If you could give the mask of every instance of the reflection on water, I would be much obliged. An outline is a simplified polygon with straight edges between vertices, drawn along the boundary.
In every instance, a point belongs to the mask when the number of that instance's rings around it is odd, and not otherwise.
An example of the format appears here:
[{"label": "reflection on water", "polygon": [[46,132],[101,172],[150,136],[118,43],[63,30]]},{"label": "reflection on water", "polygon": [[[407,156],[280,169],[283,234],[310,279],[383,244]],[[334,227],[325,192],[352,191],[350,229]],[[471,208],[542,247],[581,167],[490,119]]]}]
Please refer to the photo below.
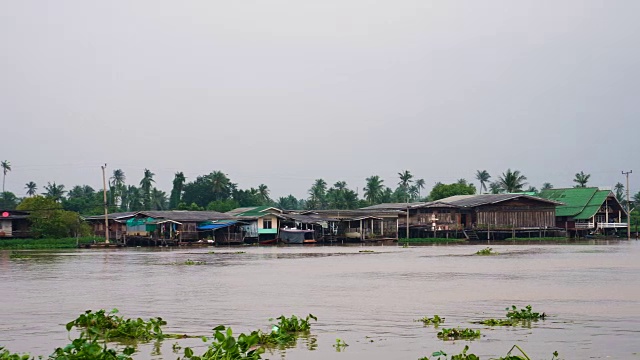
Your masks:
[{"label": "reflection on water", "polygon": [[[449,353],[457,353],[468,343],[472,351],[484,358],[502,356],[516,343],[534,358],[548,358],[555,349],[568,359],[591,358],[631,358],[640,351],[636,339],[640,332],[640,244],[636,241],[545,244],[532,241],[518,244],[488,243],[499,255],[477,256],[472,254],[488,245],[444,245],[403,248],[395,246],[257,247],[187,249],[133,249],[0,252],[0,345],[15,351],[29,351],[37,355],[48,355],[54,348],[69,343],[64,325],[86,309],[118,308],[124,317],[163,317],[168,323],[165,332],[209,336],[213,327],[222,324],[231,326],[235,333],[269,329],[269,317],[315,314],[320,320],[313,324],[311,334],[298,340],[295,348],[267,351],[265,358],[308,359],[416,359],[441,349]],[[470,323],[488,318],[502,318],[508,305],[527,306],[549,315],[547,319],[524,327],[492,328]],[[481,329],[483,337],[478,340],[449,342],[436,339],[437,329],[412,321],[434,313],[447,318],[442,327],[462,326]],[[140,345],[136,359],[176,359],[172,344],[195,347],[197,354],[207,346],[201,340],[192,338]],[[333,346],[338,338],[349,344],[339,355]],[[188,259],[206,263],[198,266],[183,265]],[[371,253],[358,252],[364,249],[375,251]]]}]

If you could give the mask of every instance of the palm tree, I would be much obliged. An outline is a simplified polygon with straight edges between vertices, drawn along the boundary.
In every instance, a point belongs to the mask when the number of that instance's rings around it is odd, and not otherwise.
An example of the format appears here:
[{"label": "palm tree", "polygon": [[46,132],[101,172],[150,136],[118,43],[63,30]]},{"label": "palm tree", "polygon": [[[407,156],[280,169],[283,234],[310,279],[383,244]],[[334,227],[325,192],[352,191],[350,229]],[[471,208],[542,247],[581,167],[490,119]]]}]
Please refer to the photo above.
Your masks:
[{"label": "palm tree", "polygon": [[149,170],[145,168],[144,170],[144,174],[143,178],[140,182],[140,188],[143,194],[143,203],[145,210],[150,210],[151,208],[152,197],[151,196],[152,183],[154,183],[153,176],[156,175]]},{"label": "palm tree", "polygon": [[3,182],[2,191],[4,194],[5,190],[5,180],[7,173],[11,171],[12,170],[10,162],[6,160],[5,160],[0,163],[0,166],[3,170]]},{"label": "palm tree", "polygon": [[415,185],[418,191],[418,197],[420,200],[421,196],[421,190],[425,188],[425,180],[421,178],[416,180]]},{"label": "palm tree", "polygon": [[371,204],[375,204],[380,202],[383,190],[383,184],[384,180],[380,179],[381,178],[377,175],[366,178],[366,185],[364,189],[364,196],[367,201]]},{"label": "palm tree", "polygon": [[178,206],[181,201],[182,194],[185,182],[186,182],[186,178],[182,172],[176,172],[174,178],[173,182],[173,186],[170,197],[169,208],[174,210]]},{"label": "palm tree", "polygon": [[263,204],[265,205],[270,203],[271,201],[269,194],[270,194],[270,190],[268,189],[267,185],[263,184],[258,185],[258,196]]},{"label": "palm tree", "polygon": [[482,194],[483,189],[486,193],[487,190],[487,186],[486,185],[489,181],[491,177],[489,173],[485,170],[477,170],[476,174],[476,178],[480,183],[480,194]]},{"label": "palm tree", "polygon": [[118,205],[121,201],[122,195],[125,190],[125,181],[126,177],[122,169],[115,169],[111,178],[110,179],[110,185],[113,195],[114,204]]},{"label": "palm tree", "polygon": [[405,196],[407,203],[409,200],[409,187],[413,180],[412,181],[413,176],[408,169],[404,171],[399,173],[398,174],[400,180],[398,184]]},{"label": "palm tree", "polygon": [[411,201],[414,201],[419,198],[419,194],[420,192],[417,186],[415,185],[413,185],[409,187],[408,191]]},{"label": "palm tree", "polygon": [[576,173],[573,182],[577,183],[578,184],[574,187],[582,187],[582,188],[586,187],[586,185],[591,175],[589,174],[585,174],[582,170],[580,173]]},{"label": "palm tree", "polygon": [[309,200],[307,202],[307,207],[311,209],[322,209],[326,199],[326,192],[327,184],[325,180],[321,179],[316,179],[311,187],[308,192],[310,196]]},{"label": "palm tree", "polygon": [[616,197],[618,201],[622,204],[623,204],[626,202],[624,193],[625,187],[622,183],[618,182],[614,187]]},{"label": "palm tree", "polygon": [[506,173],[503,173],[499,180],[500,185],[503,190],[508,193],[521,192],[523,187],[527,185],[526,180],[527,180],[526,176],[522,175],[519,170],[514,170],[508,169]]},{"label": "palm tree", "polygon": [[32,196],[36,195],[37,190],[37,186],[35,182],[31,181],[28,183],[26,183],[25,189],[27,189],[26,195],[27,193],[27,195],[32,197]]},{"label": "palm tree", "polygon": [[158,189],[154,187],[152,191],[152,197],[151,195],[152,200],[151,204],[153,209],[158,210],[164,210],[166,209],[167,201],[167,197],[165,192]]},{"label": "palm tree", "polygon": [[56,182],[52,183],[48,182],[44,189],[46,192],[42,194],[53,199],[54,201],[59,202],[62,198],[65,195],[63,194],[67,191],[64,190],[65,186],[61,184],[56,186]]},{"label": "palm tree", "polygon": [[553,189],[553,185],[551,183],[547,182],[543,183],[541,190],[548,190]]},{"label": "palm tree", "polygon": [[220,171],[213,171],[209,176],[215,200],[226,200],[231,193],[234,187],[227,175]]},{"label": "palm tree", "polygon": [[503,190],[499,181],[494,181],[489,184],[489,190],[491,194],[499,194],[503,192]]}]

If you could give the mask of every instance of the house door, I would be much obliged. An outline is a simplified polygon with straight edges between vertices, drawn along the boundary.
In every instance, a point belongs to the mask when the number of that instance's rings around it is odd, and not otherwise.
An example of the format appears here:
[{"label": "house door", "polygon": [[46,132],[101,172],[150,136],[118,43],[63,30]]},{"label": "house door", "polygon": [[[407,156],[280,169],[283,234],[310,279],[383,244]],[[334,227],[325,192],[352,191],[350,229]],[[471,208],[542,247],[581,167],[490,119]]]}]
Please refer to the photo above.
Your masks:
[{"label": "house door", "polygon": [[465,214],[461,214],[461,224],[465,229],[467,226],[467,215]]}]

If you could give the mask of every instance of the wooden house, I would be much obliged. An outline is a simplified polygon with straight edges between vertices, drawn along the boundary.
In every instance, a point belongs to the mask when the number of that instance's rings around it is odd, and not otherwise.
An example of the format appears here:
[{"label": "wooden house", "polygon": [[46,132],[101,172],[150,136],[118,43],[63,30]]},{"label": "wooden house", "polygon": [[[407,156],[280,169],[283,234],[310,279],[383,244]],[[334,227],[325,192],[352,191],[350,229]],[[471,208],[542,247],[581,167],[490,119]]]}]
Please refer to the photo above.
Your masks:
[{"label": "wooden house", "polygon": [[241,221],[245,223],[242,227],[244,231],[246,239],[250,241],[260,241],[273,240],[278,238],[280,223],[283,211],[277,208],[268,206],[258,206],[254,207],[244,207],[235,209],[225,213],[226,216]]},{"label": "wooden house", "polygon": [[207,230],[197,228],[213,221],[223,220],[227,220],[231,217],[223,213],[212,211],[192,211],[172,210],[170,211],[140,211],[122,221],[126,221],[126,236],[147,237],[158,239],[174,239],[180,241],[195,241],[203,239],[202,232]]},{"label": "wooden house", "polygon": [[25,211],[11,210],[0,210],[0,238],[26,238],[31,237],[30,223],[29,218],[29,212]]},{"label": "wooden house", "polygon": [[449,232],[454,231],[466,235],[468,230],[513,232],[526,230],[528,231],[555,228],[555,208],[562,203],[553,200],[545,199],[529,195],[517,194],[510,194],[459,195],[431,202],[381,204],[363,208],[370,210],[405,210],[405,214],[399,217],[399,226],[406,235],[407,227],[407,221],[411,237],[421,237],[429,235],[428,232],[444,231]]},{"label": "wooden house", "polygon": [[[126,220],[134,216],[135,212],[119,212],[117,213],[111,213],[107,215],[107,220],[109,235],[109,239],[118,241],[122,240],[127,231],[126,226]],[[105,238],[105,214],[100,215],[90,216],[82,218],[91,226],[93,235],[101,238]]]},{"label": "wooden house", "polygon": [[592,186],[591,188],[571,188],[543,190],[540,194],[542,198],[561,202],[564,204],[557,207],[556,212],[556,222],[555,226],[565,229],[572,235],[584,235],[590,233],[596,233],[606,235],[614,234],[618,231],[627,229],[627,213],[614,194],[611,190],[601,190]]},{"label": "wooden house", "polygon": [[[316,219],[316,223],[322,225],[323,231],[322,238],[332,241],[338,240],[363,241],[368,241],[390,239],[397,239],[398,231],[398,226],[399,212],[395,210],[363,210],[359,209],[357,210],[312,210],[300,211],[299,214],[312,219]],[[291,216],[289,213],[283,216]]]}]

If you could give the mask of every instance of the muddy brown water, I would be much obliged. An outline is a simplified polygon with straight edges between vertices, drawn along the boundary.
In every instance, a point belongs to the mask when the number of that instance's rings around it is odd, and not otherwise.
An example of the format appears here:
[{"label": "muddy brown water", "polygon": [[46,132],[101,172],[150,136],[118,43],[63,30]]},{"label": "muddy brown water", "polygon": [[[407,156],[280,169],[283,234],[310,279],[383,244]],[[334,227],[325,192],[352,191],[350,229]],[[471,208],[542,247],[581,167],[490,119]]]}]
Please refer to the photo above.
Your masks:
[{"label": "muddy brown water", "polygon": [[[514,344],[521,346],[532,359],[549,359],[556,349],[565,359],[640,359],[640,242],[633,241],[545,244],[540,243],[423,246],[406,248],[391,246],[244,247],[240,248],[76,250],[56,251],[0,251],[0,344],[15,352],[29,352],[35,355],[49,355],[55,347],[70,343],[64,325],[86,310],[118,308],[122,316],[147,318],[161,315],[167,322],[166,332],[209,336],[213,327],[222,324],[231,326],[236,333],[269,328],[269,317],[313,314],[319,317],[308,338],[299,340],[295,348],[267,353],[262,357],[273,359],[416,359],[438,350],[456,354],[466,345],[483,359],[505,355]],[[547,312],[548,318],[526,327],[487,327],[470,323],[475,320],[504,317],[506,307],[513,304],[521,307],[532,304],[534,311]],[[412,320],[435,314],[445,317],[447,321],[441,327],[468,327],[481,329],[482,338],[474,341],[443,341],[436,338],[437,330]],[[177,340],[166,340],[161,343],[140,344],[134,359],[177,359],[171,347]],[[179,346],[193,346],[196,354],[203,352],[206,345],[199,339],[178,340]],[[489,245],[500,254],[495,256],[476,256],[471,254]],[[338,337],[350,345],[339,353],[333,346]],[[183,265],[187,259],[207,262],[203,265]]]}]

